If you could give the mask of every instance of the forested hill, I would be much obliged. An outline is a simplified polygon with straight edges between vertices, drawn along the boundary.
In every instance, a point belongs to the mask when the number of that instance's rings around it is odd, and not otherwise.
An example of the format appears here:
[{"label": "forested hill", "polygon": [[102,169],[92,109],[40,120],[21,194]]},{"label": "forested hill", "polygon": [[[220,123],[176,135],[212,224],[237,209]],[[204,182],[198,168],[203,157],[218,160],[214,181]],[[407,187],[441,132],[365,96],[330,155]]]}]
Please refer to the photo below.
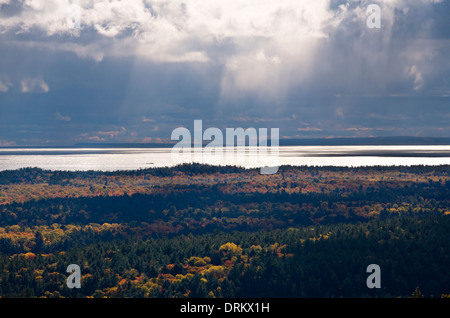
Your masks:
[{"label": "forested hill", "polygon": [[[438,296],[450,293],[450,220],[450,166],[376,167],[345,168],[341,167],[281,167],[275,175],[261,175],[258,169],[196,165],[183,165],[178,167],[114,172],[78,172],[48,171],[32,168],[0,172],[0,296],[95,297],[331,297],[407,297],[419,286],[424,294]],[[365,266],[374,262],[383,268],[383,289],[367,290]],[[80,264],[83,275],[81,289],[71,290],[65,284],[65,268],[70,263]]]}]

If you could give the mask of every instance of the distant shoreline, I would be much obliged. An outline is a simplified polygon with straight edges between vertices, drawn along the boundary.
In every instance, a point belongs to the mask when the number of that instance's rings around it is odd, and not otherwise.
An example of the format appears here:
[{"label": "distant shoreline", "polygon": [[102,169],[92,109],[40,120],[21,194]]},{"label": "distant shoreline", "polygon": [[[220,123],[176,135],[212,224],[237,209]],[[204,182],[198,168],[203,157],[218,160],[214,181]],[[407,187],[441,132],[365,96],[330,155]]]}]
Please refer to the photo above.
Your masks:
[{"label": "distant shoreline", "polygon": [[[429,146],[450,145],[450,137],[416,137],[402,136],[394,137],[353,137],[329,138],[280,139],[279,146],[411,146],[415,145],[420,146]],[[71,145],[32,145],[2,146],[0,149],[15,149],[19,148],[26,149],[34,148],[34,149],[57,148],[65,149],[66,148],[170,148],[177,144],[177,142],[171,143],[78,143]],[[202,145],[206,145],[210,142],[206,142]]]}]

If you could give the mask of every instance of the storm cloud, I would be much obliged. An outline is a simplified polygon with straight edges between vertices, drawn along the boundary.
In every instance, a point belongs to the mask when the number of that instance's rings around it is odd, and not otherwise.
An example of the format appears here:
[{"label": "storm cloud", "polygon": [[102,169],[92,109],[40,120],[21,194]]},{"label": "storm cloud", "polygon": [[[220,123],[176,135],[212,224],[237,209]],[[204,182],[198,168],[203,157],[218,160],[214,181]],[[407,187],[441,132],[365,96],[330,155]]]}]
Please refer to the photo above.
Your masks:
[{"label": "storm cloud", "polygon": [[[287,138],[318,137],[409,135],[418,136],[449,136],[450,102],[450,6],[448,2],[435,0],[338,1],[332,0],[301,1],[295,0],[215,0],[137,1],[0,0],[0,145],[65,144],[94,141],[141,142],[168,140],[173,129],[180,126],[192,127],[194,119],[202,119],[205,125],[217,127],[255,127],[280,128],[280,135]],[[380,7],[381,28],[369,28],[367,8],[371,3]]]}]

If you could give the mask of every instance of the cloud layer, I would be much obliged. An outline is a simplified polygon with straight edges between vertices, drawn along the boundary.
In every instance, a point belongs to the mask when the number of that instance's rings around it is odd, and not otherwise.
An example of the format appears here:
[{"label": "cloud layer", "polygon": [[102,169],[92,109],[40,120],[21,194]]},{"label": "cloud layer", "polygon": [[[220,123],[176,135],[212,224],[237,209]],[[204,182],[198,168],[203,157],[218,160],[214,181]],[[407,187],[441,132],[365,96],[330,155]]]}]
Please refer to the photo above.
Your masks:
[{"label": "cloud layer", "polygon": [[[394,128],[396,134],[448,134],[448,126],[440,120],[448,115],[450,37],[448,28],[449,5],[439,0],[382,0],[376,1],[302,0],[231,0],[131,0],[127,1],[55,0],[0,0],[0,39],[2,56],[11,61],[0,63],[0,94],[27,93],[47,93],[48,116],[61,124],[78,120],[93,121],[77,137],[112,139],[127,136],[130,140],[170,136],[169,130],[175,125],[184,125],[194,119],[210,119],[213,125],[231,126],[243,120],[250,125],[275,125],[286,127],[286,135],[299,137],[313,135],[334,136],[352,133],[361,135],[391,133]],[[377,4],[381,9],[381,29],[367,28],[367,6]],[[427,115],[417,111],[430,104],[434,106]],[[100,135],[98,131],[117,131],[121,133]],[[65,101],[61,96],[69,92],[72,97]],[[104,114],[104,120],[94,121],[100,114]],[[11,62],[22,64],[14,69]],[[10,103],[20,102],[11,96]],[[0,103],[8,99],[0,95]]]}]

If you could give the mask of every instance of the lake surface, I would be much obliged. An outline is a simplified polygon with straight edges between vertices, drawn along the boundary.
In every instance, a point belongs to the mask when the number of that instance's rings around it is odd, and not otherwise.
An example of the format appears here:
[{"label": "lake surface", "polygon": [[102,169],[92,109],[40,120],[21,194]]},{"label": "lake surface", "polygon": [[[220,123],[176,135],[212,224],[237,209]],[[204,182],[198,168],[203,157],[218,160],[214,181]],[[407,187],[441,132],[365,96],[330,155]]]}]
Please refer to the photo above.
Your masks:
[{"label": "lake surface", "polygon": [[437,146],[280,146],[277,152],[263,151],[259,148],[253,151],[235,150],[227,160],[224,159],[228,153],[226,150],[212,154],[206,153],[204,147],[201,153],[192,153],[174,158],[171,148],[4,148],[0,149],[0,171],[31,167],[37,167],[49,170],[83,171],[90,170],[112,171],[119,170],[134,170],[155,167],[168,167],[185,162],[199,162],[222,165],[227,164],[250,167],[290,165],[299,166],[303,165],[312,166],[366,166],[389,165],[405,166],[416,165],[450,165],[450,146]]}]

